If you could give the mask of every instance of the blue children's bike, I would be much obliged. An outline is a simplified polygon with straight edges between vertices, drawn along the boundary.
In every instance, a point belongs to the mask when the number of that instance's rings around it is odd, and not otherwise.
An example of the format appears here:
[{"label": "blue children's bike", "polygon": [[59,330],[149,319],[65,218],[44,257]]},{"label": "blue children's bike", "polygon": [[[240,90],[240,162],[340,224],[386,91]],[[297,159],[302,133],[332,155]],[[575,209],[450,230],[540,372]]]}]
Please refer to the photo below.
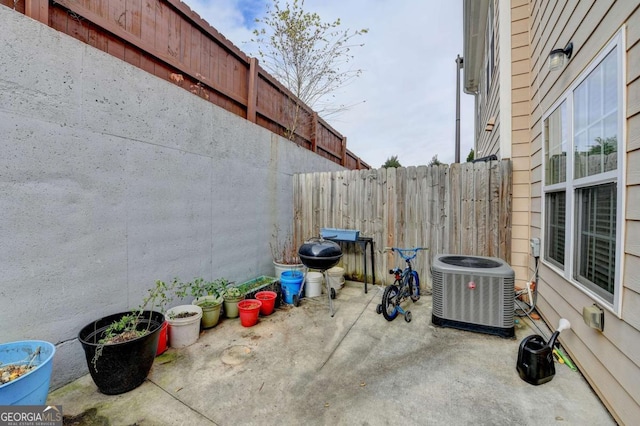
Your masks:
[{"label": "blue children's bike", "polygon": [[428,249],[423,247],[409,248],[400,248],[392,247],[383,249],[384,252],[389,251],[396,252],[406,261],[406,266],[403,270],[399,267],[389,270],[389,273],[395,276],[395,280],[393,284],[386,287],[382,297],[382,303],[378,305],[376,311],[378,314],[382,313],[386,320],[391,321],[395,319],[398,313],[403,314],[406,322],[411,322],[411,312],[402,308],[400,304],[410,297],[414,303],[420,298],[420,284],[418,272],[413,269],[411,261],[416,258],[418,251]]}]

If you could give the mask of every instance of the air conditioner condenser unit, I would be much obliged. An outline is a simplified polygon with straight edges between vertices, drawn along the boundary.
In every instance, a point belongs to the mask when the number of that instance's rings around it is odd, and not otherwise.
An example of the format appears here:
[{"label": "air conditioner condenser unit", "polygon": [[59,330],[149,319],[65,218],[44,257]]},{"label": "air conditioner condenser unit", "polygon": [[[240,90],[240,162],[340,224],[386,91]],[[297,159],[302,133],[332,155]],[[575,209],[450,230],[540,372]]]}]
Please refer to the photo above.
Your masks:
[{"label": "air conditioner condenser unit", "polygon": [[512,268],[502,259],[491,257],[470,256],[442,254],[434,258],[432,266],[432,295],[433,299],[432,320],[433,325],[491,334],[506,338],[515,337],[514,316],[514,286],[515,274]]}]

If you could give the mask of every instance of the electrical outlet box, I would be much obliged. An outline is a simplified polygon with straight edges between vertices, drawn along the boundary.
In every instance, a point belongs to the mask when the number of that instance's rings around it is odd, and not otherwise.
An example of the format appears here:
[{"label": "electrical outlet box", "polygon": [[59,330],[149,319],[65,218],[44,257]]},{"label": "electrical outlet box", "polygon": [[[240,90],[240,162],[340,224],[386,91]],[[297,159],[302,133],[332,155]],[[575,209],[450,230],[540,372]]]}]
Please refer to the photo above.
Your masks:
[{"label": "electrical outlet box", "polygon": [[538,238],[531,238],[530,241],[531,248],[532,254],[535,258],[540,257],[540,239]]},{"label": "electrical outlet box", "polygon": [[604,312],[599,306],[595,305],[583,307],[583,319],[585,323],[592,328],[603,331],[604,327]]}]

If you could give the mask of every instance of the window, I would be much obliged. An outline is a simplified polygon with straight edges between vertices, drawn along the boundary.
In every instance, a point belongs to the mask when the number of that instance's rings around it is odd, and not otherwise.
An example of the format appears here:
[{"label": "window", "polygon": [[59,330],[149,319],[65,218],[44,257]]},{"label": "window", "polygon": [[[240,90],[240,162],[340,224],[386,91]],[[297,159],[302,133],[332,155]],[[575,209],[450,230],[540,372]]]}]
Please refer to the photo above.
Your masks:
[{"label": "window", "polygon": [[543,231],[544,243],[543,260],[557,270],[567,279],[616,309],[620,283],[620,234],[621,226],[622,172],[619,167],[622,148],[622,93],[623,77],[622,54],[623,50],[621,30],[563,96],[543,117],[543,153],[544,157],[543,208]]},{"label": "window", "polygon": [[493,1],[490,1],[489,5],[487,21],[485,41],[485,91],[488,97],[492,80],[494,67],[495,58],[494,19],[494,5]]},{"label": "window", "polygon": [[545,183],[549,189],[545,196],[547,210],[546,213],[547,235],[545,239],[545,252],[547,260],[560,268],[565,264],[565,259],[566,193],[566,161],[568,137],[568,130],[566,101],[564,101],[544,120],[543,135],[545,142],[546,167],[545,172]]}]

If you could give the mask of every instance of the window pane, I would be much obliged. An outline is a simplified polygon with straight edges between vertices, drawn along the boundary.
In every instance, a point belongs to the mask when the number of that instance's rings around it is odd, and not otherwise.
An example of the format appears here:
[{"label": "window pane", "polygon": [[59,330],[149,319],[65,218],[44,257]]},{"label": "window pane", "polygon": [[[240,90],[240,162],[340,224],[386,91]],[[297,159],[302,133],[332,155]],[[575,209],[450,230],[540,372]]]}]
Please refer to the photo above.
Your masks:
[{"label": "window pane", "polygon": [[566,181],[566,150],[568,134],[567,116],[566,109],[566,102],[563,102],[552,114],[545,119],[544,124],[545,156],[546,169],[545,176],[545,184],[549,185]]},{"label": "window pane", "polygon": [[586,89],[579,87],[575,90],[573,98],[574,106],[574,132],[577,133],[582,131],[585,129],[587,122],[587,106]]},{"label": "window pane", "polygon": [[580,178],[590,176],[616,169],[617,165],[618,137],[618,92],[617,88],[619,84],[618,77],[619,72],[616,57],[616,48],[605,57],[605,58],[574,91],[574,127],[575,157],[574,178]]},{"label": "window pane", "polygon": [[560,267],[564,267],[565,243],[565,232],[566,192],[561,192],[547,193],[545,197],[546,203],[545,255],[545,259]]},{"label": "window pane", "polygon": [[617,111],[617,90],[618,92],[617,83],[617,63],[615,55],[609,54],[602,63],[604,70],[603,81],[604,89],[603,93],[604,99],[603,112],[606,114]]},{"label": "window pane", "polygon": [[578,248],[576,252],[576,279],[595,291],[611,303],[613,299],[615,278],[616,234],[616,215],[617,191],[615,183],[577,189],[576,196],[578,211]]},{"label": "window pane", "polygon": [[587,139],[587,131],[585,130],[582,132],[574,134],[574,143],[575,147],[574,158],[574,175],[577,177],[582,177],[587,176],[586,172],[587,168],[587,155],[586,151]]}]

